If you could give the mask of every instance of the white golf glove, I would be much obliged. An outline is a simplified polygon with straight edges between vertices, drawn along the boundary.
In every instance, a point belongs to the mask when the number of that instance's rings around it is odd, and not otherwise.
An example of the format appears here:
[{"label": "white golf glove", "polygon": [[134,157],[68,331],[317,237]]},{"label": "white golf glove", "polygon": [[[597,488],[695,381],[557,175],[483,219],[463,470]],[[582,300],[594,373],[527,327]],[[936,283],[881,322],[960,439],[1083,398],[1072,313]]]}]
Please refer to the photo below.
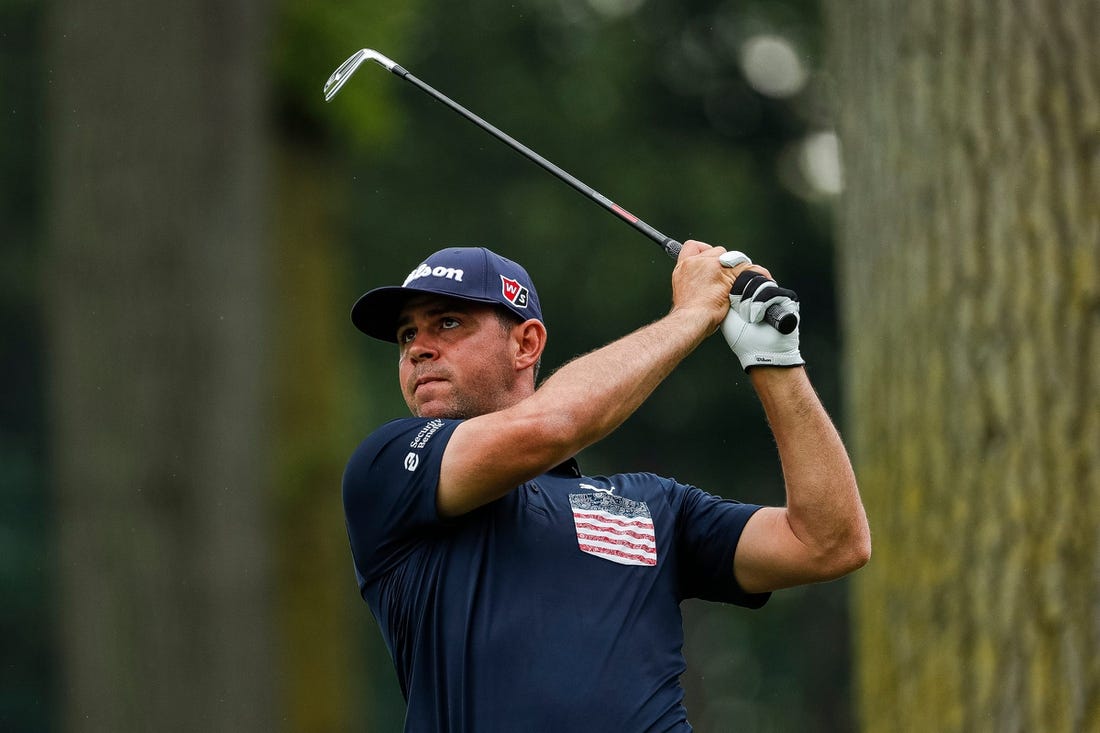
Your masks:
[{"label": "white golf glove", "polygon": [[[747,269],[738,276],[731,291],[731,308],[721,326],[722,334],[745,370],[755,366],[795,366],[804,364],[799,349],[799,330],[797,326],[790,334],[783,334],[763,321],[766,310],[774,304],[788,304],[797,314],[799,306],[797,296],[793,291],[779,287],[772,279]],[[749,259],[740,253],[731,253],[745,258],[736,261],[745,261]]]}]

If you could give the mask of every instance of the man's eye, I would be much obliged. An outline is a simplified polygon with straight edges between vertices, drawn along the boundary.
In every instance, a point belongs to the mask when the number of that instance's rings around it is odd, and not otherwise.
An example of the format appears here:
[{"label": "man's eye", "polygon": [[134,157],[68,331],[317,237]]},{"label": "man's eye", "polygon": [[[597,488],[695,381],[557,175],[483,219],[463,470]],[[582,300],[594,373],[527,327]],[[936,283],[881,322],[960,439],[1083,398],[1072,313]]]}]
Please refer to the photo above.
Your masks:
[{"label": "man's eye", "polygon": [[458,326],[459,322],[456,318],[446,317],[442,319],[442,327],[446,329],[454,328]]},{"label": "man's eye", "polygon": [[403,344],[408,343],[415,337],[415,329],[406,329],[398,333],[397,339],[399,344]]}]

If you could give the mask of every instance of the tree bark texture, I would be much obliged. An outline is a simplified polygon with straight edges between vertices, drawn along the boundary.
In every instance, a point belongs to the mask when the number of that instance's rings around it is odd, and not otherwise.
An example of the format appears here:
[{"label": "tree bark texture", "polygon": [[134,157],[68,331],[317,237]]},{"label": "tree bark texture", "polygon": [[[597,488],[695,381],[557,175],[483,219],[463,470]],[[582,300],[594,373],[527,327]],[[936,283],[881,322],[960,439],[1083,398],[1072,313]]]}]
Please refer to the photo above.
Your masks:
[{"label": "tree bark texture", "polygon": [[59,614],[63,729],[86,731],[269,731],[275,729],[267,503],[268,482],[264,405],[270,398],[264,379],[268,279],[265,250],[264,55],[267,15],[265,5],[240,1],[155,3],[59,1],[53,4],[47,54],[49,134],[49,252],[46,279],[52,432],[60,587]]},{"label": "tree bark texture", "polygon": [[831,62],[839,94],[839,128],[847,187],[838,213],[849,429],[874,536],[874,558],[858,577],[854,604],[860,716],[867,731],[1100,731],[1100,44],[1100,4],[1091,0],[995,2],[886,2],[835,0],[827,4]]}]

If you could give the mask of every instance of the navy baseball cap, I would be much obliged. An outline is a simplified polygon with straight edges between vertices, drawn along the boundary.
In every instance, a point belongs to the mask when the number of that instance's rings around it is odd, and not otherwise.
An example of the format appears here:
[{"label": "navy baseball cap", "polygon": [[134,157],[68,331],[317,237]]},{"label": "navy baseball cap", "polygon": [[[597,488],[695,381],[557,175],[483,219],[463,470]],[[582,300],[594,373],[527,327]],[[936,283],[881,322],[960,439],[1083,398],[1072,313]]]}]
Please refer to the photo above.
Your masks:
[{"label": "navy baseball cap", "polygon": [[406,278],[402,286],[387,286],[370,290],[356,301],[351,312],[352,321],[359,330],[377,339],[396,343],[397,320],[403,306],[410,297],[423,293],[439,294],[477,302],[500,305],[525,320],[532,318],[543,321],[539,299],[531,278],[522,266],[485,248],[479,247],[452,247],[435,252],[417,266]]}]

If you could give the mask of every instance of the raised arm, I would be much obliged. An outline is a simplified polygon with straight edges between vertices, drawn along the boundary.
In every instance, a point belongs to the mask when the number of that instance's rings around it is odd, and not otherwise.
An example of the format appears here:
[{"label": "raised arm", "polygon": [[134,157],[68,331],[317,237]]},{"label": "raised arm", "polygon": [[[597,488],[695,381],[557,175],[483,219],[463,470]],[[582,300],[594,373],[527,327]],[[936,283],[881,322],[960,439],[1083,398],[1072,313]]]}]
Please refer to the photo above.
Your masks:
[{"label": "raised arm", "polygon": [[735,554],[734,571],[741,586],[748,592],[762,592],[840,577],[866,564],[871,552],[870,530],[849,459],[840,437],[810,383],[804,368],[754,367],[748,373],[762,402],[778,448],[786,490],[786,507],[763,509],[754,514],[744,529]]},{"label": "raised arm", "polygon": [[632,414],[681,360],[717,329],[729,307],[728,294],[736,271],[720,266],[718,256],[726,250],[691,241],[685,243],[673,275],[673,307],[667,316],[600,349],[569,362],[548,379],[532,395],[507,408],[467,420],[455,430],[443,457],[436,507],[445,517],[462,514],[501,496],[519,484],[555,466],[610,433]]}]

